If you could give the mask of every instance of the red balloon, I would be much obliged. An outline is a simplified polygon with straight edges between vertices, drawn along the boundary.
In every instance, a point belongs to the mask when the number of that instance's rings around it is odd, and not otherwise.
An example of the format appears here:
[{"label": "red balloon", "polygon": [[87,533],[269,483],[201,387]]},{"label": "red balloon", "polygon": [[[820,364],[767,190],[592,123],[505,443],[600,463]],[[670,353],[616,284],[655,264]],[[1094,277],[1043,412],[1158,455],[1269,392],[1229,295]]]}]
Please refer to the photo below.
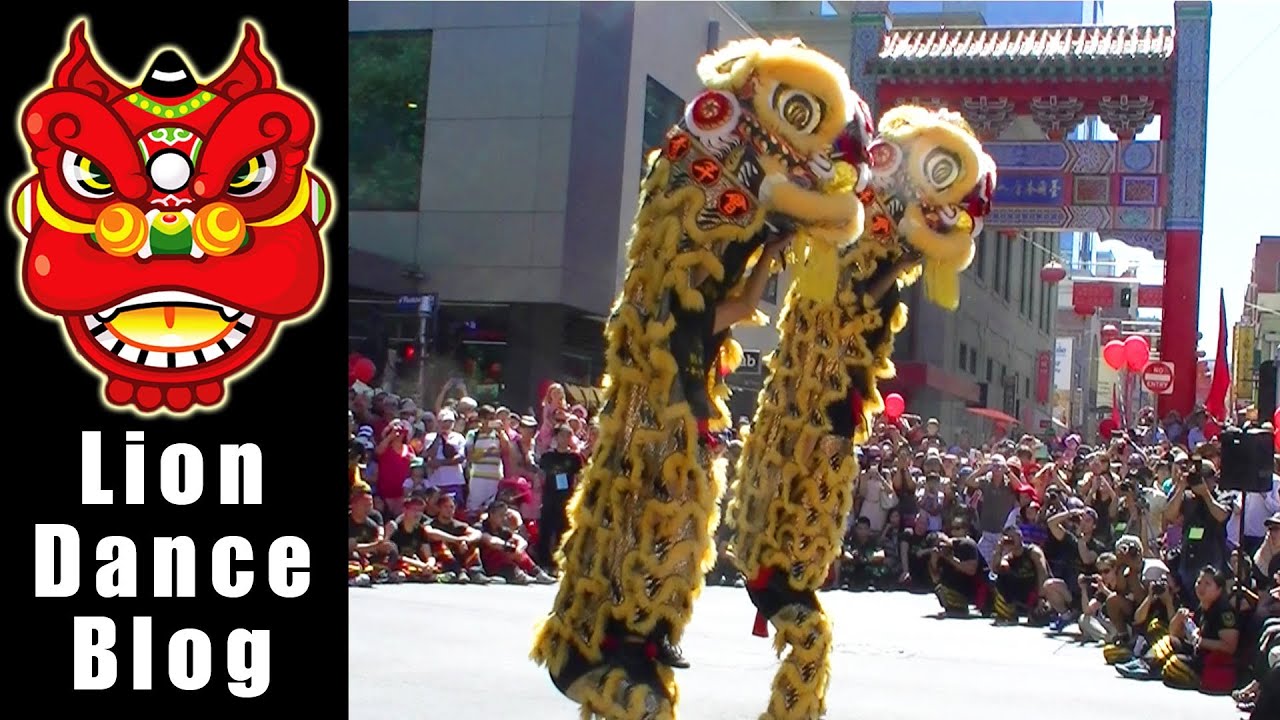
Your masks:
[{"label": "red balloon", "polygon": [[1273,427],[1280,428],[1280,408],[1276,408],[1278,409],[1273,413],[1272,420]]},{"label": "red balloon", "polygon": [[1113,431],[1117,429],[1116,425],[1110,417],[1105,418],[1099,423],[1098,428],[1099,437],[1104,440],[1109,440]]},{"label": "red balloon", "polygon": [[367,384],[371,382],[376,374],[376,368],[373,362],[367,358],[361,357],[353,363],[350,373],[355,379]]},{"label": "red balloon", "polygon": [[902,396],[897,393],[891,393],[884,398],[884,413],[887,419],[891,421],[895,421],[899,419],[905,410],[905,402]]},{"label": "red balloon", "polygon": [[1141,372],[1150,361],[1150,347],[1148,342],[1143,336],[1131,336],[1124,341],[1125,360],[1130,371]]},{"label": "red balloon", "polygon": [[1112,369],[1117,371],[1121,369],[1125,366],[1126,360],[1125,346],[1120,340],[1112,340],[1104,345],[1103,350],[1103,358],[1105,363]]}]

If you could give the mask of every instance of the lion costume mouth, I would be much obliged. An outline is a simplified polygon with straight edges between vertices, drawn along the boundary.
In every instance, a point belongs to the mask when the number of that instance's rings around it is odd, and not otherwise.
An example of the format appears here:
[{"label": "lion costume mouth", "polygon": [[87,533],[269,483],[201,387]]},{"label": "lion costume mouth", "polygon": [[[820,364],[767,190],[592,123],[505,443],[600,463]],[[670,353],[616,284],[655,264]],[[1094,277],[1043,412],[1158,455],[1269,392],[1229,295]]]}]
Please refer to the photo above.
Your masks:
[{"label": "lion costume mouth", "polygon": [[143,293],[111,307],[82,318],[89,333],[103,349],[126,362],[157,369],[189,368],[211,362],[234,352],[253,333],[256,317],[241,310],[187,292],[163,291]]}]

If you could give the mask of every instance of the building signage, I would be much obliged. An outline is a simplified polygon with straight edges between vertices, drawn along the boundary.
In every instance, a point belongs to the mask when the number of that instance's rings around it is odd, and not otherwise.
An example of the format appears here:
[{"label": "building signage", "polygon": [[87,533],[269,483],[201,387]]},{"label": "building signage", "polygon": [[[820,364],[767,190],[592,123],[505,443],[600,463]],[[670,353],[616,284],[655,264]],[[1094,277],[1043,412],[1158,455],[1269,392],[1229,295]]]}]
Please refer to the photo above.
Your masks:
[{"label": "building signage", "polygon": [[1048,404],[1051,386],[1051,378],[1053,367],[1053,358],[1050,352],[1042,351],[1037,354],[1036,379],[1036,400],[1038,404]]},{"label": "building signage", "polygon": [[1055,342],[1055,349],[1053,371],[1053,384],[1057,389],[1069,391],[1072,387],[1073,338],[1067,337],[1058,337]]},{"label": "building signage", "polygon": [[1080,424],[1074,418],[1072,411],[1074,356],[1073,351],[1074,339],[1070,337],[1060,337],[1055,340],[1055,346],[1053,376],[1053,397],[1052,416],[1066,426],[1076,426]]},{"label": "building signage", "polygon": [[992,200],[993,204],[1007,206],[1037,206],[1041,205],[1059,207],[1066,204],[1065,185],[1062,175],[1055,173],[1027,172],[1002,172]]},{"label": "building signage", "polygon": [[424,316],[429,316],[433,314],[437,303],[437,295],[433,293],[421,295],[403,295],[398,297],[397,302],[397,310],[404,312],[417,313]]},{"label": "building signage", "polygon": [[1149,285],[1144,285],[1139,287],[1137,295],[1138,308],[1150,308],[1157,309],[1163,307],[1163,287],[1158,285],[1153,286]]},{"label": "building signage", "polygon": [[1073,282],[1072,287],[1072,307],[1079,309],[1111,308],[1116,304],[1116,284],[1104,282]]},{"label": "building signage", "polygon": [[762,371],[762,363],[761,352],[758,350],[744,350],[741,364],[736,372],[747,375],[759,375]]},{"label": "building signage", "polygon": [[1254,396],[1254,387],[1253,383],[1257,362],[1255,356],[1256,339],[1254,326],[1241,323],[1235,325],[1232,334],[1234,347],[1233,360],[1235,390],[1235,395],[1238,399],[1251,401]]}]

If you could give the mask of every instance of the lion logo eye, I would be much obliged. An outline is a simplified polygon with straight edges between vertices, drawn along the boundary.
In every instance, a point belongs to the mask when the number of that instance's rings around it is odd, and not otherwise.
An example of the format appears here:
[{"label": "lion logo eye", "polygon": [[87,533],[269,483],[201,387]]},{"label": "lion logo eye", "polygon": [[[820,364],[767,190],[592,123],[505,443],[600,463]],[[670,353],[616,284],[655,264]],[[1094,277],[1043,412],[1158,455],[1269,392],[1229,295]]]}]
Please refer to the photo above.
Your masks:
[{"label": "lion logo eye", "polygon": [[68,152],[63,154],[62,171],[64,179],[70,188],[79,195],[93,199],[101,199],[113,194],[113,186],[105,171],[96,163],[87,157],[74,153]]},{"label": "lion logo eye", "polygon": [[923,163],[924,175],[936,189],[943,190],[954,184],[961,174],[960,159],[950,152],[942,149],[935,149],[926,156]]},{"label": "lion logo eye", "polygon": [[811,94],[801,90],[792,89],[779,85],[773,95],[773,108],[783,120],[796,130],[805,134],[811,134],[822,121],[823,113],[823,104]]},{"label": "lion logo eye", "polygon": [[271,183],[276,171],[276,160],[275,153],[269,150],[265,153],[252,158],[242,165],[232,177],[228,187],[228,194],[239,197],[247,197],[255,195],[265,190]]}]

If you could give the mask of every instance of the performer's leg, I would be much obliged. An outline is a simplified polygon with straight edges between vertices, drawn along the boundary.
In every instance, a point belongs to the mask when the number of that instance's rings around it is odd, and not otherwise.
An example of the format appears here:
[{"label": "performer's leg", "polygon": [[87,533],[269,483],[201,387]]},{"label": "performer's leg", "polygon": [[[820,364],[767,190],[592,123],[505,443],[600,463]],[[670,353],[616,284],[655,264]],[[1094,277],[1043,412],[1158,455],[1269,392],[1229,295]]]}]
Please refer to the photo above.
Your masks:
[{"label": "performer's leg", "polygon": [[[824,712],[829,676],[829,656],[832,639],[830,623],[815,594],[825,581],[830,567],[839,555],[845,520],[850,509],[852,481],[858,470],[849,440],[829,435],[814,445],[809,467],[789,479],[769,509],[770,516],[780,520],[772,537],[754,539],[754,545],[771,549],[759,556],[767,559],[748,580],[748,592],[758,611],[757,634],[766,633],[763,622],[766,618],[777,630],[775,645],[780,655],[786,653],[773,681],[771,700],[762,720],[816,720]],[[749,538],[749,530],[740,527],[740,534]]]},{"label": "performer's leg", "polygon": [[[718,518],[719,475],[706,473],[707,454],[699,445],[697,429],[685,407],[670,408],[662,426],[640,399],[637,412],[608,417],[603,422],[627,425],[601,428],[603,440],[569,506],[570,528],[564,539],[562,558],[563,576],[552,613],[538,630],[531,657],[546,665],[558,689],[583,707],[584,717],[598,716],[610,720],[661,720],[673,717],[677,692],[671,667],[680,661],[675,648],[691,615],[693,601],[715,559],[711,538]],[[639,391],[635,394],[619,390],[620,398],[644,397]]]}]

